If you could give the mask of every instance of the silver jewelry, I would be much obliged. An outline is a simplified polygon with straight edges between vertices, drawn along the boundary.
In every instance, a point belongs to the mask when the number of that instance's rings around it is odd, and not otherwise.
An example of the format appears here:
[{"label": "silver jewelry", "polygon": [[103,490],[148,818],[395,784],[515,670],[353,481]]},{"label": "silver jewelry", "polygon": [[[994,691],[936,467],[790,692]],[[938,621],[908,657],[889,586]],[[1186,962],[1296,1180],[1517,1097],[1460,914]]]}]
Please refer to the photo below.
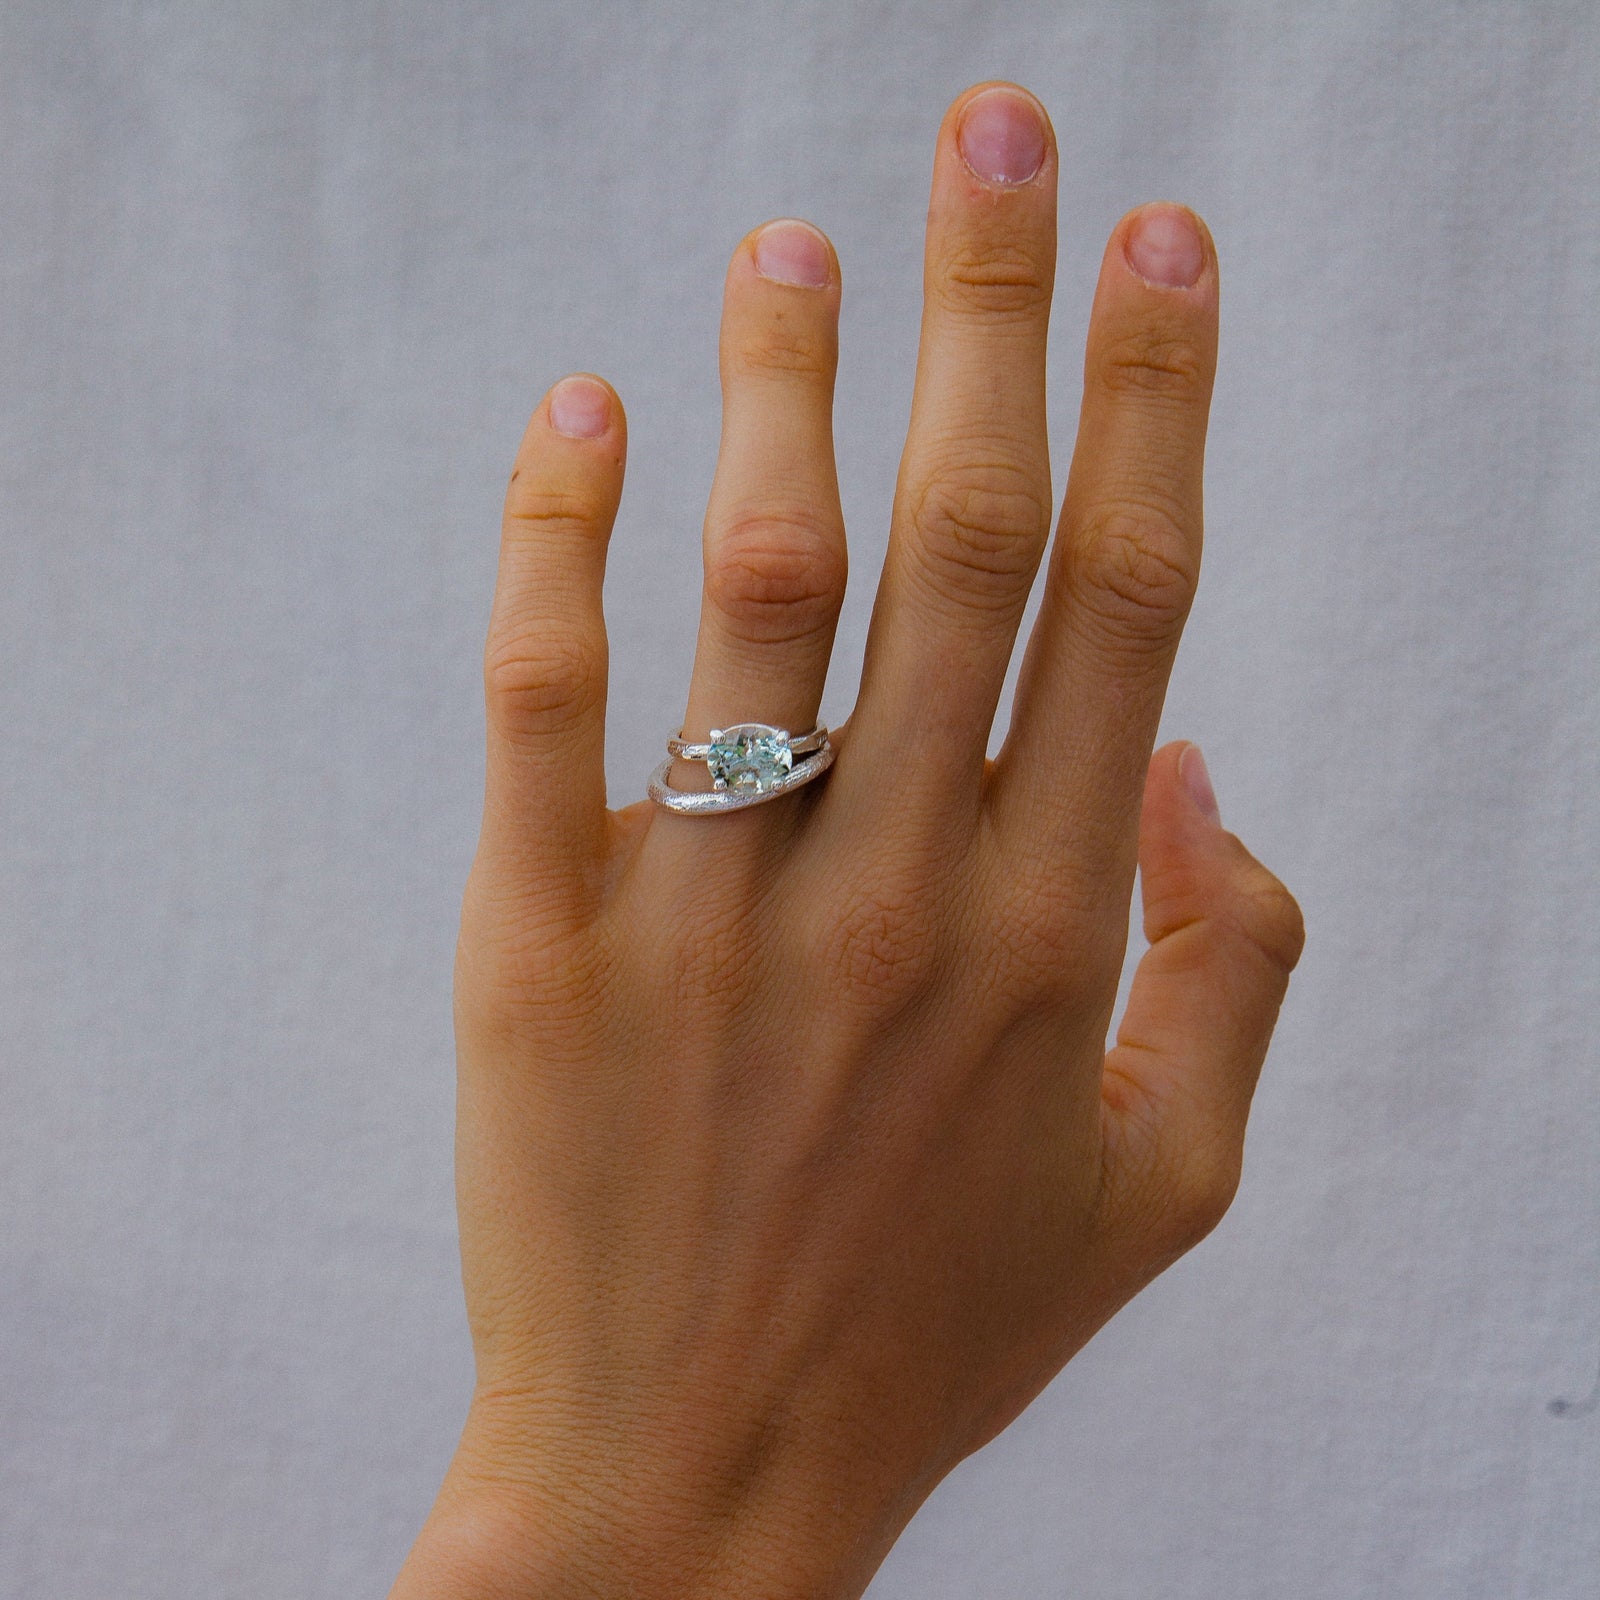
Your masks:
[{"label": "silver jewelry", "polygon": [[[832,764],[835,753],[826,728],[820,724],[804,735],[792,736],[785,730],[760,723],[742,723],[711,730],[708,742],[688,742],[678,733],[667,741],[668,756],[653,770],[648,783],[649,798],[672,811],[694,815],[738,809],[767,801],[813,780]],[[674,758],[705,761],[711,772],[714,788],[706,793],[677,790],[667,782]]]}]

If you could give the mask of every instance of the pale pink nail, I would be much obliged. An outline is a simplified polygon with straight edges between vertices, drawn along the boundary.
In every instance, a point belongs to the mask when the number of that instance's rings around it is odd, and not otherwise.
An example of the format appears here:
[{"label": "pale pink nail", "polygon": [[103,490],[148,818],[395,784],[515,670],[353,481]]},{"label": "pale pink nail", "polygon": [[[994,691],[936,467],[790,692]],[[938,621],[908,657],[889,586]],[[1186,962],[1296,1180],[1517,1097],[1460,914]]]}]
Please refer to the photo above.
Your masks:
[{"label": "pale pink nail", "polygon": [[827,241],[818,230],[799,220],[783,220],[767,224],[757,236],[754,252],[755,265],[761,276],[787,285],[812,288],[826,287],[831,278],[831,258]]},{"label": "pale pink nail", "polygon": [[990,184],[1013,185],[1026,182],[1037,173],[1044,160],[1047,143],[1045,125],[1039,108],[1030,96],[1013,89],[995,87],[976,95],[964,109],[958,131],[958,147],[968,166],[979,177]]},{"label": "pale pink nail", "polygon": [[559,433],[573,438],[592,438],[606,432],[610,413],[610,397],[606,388],[593,379],[581,376],[571,376],[560,381],[551,392],[549,410],[550,425]]},{"label": "pale pink nail", "polygon": [[1214,825],[1220,825],[1220,811],[1215,793],[1202,752],[1197,745],[1189,744],[1179,758],[1179,775],[1192,800]]},{"label": "pale pink nail", "polygon": [[1198,281],[1204,266],[1204,251],[1199,231],[1192,213],[1181,206],[1157,203],[1145,207],[1134,220],[1125,238],[1125,255],[1132,269],[1149,283],[1159,287],[1188,288]]}]

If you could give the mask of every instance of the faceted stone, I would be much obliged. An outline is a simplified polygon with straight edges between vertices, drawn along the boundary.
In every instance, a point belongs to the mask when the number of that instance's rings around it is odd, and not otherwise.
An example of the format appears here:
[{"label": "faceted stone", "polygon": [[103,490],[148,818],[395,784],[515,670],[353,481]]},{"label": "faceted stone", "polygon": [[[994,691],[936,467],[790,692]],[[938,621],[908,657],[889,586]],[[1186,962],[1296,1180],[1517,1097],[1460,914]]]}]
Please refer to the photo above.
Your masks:
[{"label": "faceted stone", "polygon": [[758,724],[743,724],[714,731],[707,762],[717,790],[731,789],[748,792],[764,792],[792,769],[793,761],[788,735],[781,730]]}]

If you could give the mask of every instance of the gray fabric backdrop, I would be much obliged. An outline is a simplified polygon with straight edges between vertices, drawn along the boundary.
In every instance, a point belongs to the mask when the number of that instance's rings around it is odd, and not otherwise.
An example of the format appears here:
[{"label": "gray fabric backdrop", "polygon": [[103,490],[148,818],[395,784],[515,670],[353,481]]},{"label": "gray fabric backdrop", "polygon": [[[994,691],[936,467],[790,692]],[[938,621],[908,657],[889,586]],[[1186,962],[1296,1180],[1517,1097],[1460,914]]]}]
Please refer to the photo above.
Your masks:
[{"label": "gray fabric backdrop", "polygon": [[479,656],[510,454],[541,390],[575,366],[610,375],[630,406],[633,457],[610,572],[612,794],[633,799],[683,698],[694,638],[699,528],[718,430],[714,338],[726,252],[759,219],[798,212],[831,231],[846,279],[838,432],[855,567],[825,714],[849,710],[909,399],[931,139],[947,100],[975,79],[1016,76],[1051,106],[1064,155],[1051,432],[1066,463],[1087,302],[1106,230],[1134,202],[1182,197],[1210,219],[1224,262],[1224,333],[1209,472],[1207,567],[1166,724],[1206,745],[1227,820],[1301,894],[1311,935],[1259,1096],[1241,1197],[1219,1232],[1115,1320],[1009,1432],[943,1484],[880,1572],[873,1597],[1047,1595],[1084,1600],[1587,1597],[1600,1563],[1600,1412],[1552,1414],[1550,1399],[1585,1394],[1600,1356],[1600,1151],[1595,1023],[1600,1001],[1600,540],[1597,152],[1600,18],[1592,4],[1175,5],[834,0],[826,4],[173,3],[6,0],[0,22],[0,1460],[0,1596],[380,1596],[432,1497],[469,1386],[450,1193],[452,937],[480,799]]}]

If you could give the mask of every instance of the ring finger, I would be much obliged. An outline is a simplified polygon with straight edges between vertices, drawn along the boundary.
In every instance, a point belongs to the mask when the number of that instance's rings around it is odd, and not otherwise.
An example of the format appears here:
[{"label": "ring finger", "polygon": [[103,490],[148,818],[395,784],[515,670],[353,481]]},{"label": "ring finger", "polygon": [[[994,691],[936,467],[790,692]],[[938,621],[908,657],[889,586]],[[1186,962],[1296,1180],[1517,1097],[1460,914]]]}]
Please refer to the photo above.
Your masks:
[{"label": "ring finger", "polygon": [[[683,727],[686,739],[703,740],[712,728],[758,721],[800,733],[812,727],[818,711],[846,579],[847,555],[832,436],[840,278],[833,250],[822,232],[799,220],[779,220],[753,232],[733,253],[726,281],[720,343],[723,421],[718,461],[703,534],[704,588],[696,655]],[[673,786],[704,790],[712,785],[703,762],[674,762]]]}]

